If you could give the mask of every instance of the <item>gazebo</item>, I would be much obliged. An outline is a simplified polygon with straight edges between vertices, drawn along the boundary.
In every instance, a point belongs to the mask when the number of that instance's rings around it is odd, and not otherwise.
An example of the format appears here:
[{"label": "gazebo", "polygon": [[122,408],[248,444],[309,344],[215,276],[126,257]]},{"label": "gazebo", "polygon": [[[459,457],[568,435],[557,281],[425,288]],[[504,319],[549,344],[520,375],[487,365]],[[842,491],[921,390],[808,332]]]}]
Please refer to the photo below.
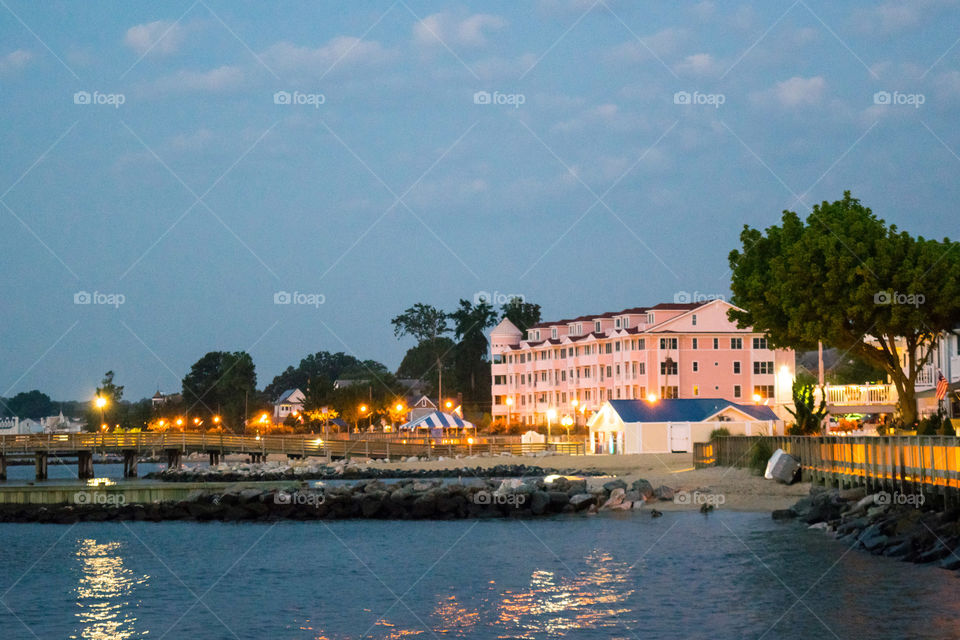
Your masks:
[{"label": "gazebo", "polygon": [[459,430],[464,431],[470,429],[476,430],[475,425],[456,414],[439,411],[435,411],[410,421],[400,426],[398,430],[405,431],[403,430],[411,431],[415,433],[420,430],[426,430],[431,433],[436,429],[440,429],[444,431],[451,430]]}]

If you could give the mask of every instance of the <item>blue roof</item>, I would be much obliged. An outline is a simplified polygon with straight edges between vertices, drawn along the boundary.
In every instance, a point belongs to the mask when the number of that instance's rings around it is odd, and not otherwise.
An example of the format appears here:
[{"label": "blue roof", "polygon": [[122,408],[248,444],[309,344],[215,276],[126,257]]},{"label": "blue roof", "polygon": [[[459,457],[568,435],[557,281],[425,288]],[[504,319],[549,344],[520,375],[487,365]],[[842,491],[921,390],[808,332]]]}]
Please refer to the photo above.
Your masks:
[{"label": "blue roof", "polygon": [[687,399],[662,399],[652,403],[645,400],[610,400],[609,404],[625,423],[642,422],[699,422],[728,407],[733,407],[758,420],[778,420],[777,416],[769,406],[749,404],[740,404],[717,398],[691,398]]}]

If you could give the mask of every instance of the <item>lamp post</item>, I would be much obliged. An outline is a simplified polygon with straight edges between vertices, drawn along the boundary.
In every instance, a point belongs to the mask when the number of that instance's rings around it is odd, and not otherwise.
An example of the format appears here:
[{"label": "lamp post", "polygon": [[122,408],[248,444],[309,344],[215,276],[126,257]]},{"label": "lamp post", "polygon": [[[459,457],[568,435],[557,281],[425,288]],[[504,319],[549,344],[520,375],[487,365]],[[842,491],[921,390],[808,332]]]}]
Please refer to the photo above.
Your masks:
[{"label": "lamp post", "polygon": [[557,416],[557,411],[553,408],[549,408],[546,413],[547,421],[547,444],[549,444],[551,437],[551,430],[552,422]]},{"label": "lamp post", "polygon": [[105,426],[104,411],[104,407],[106,406],[107,402],[106,398],[98,394],[95,398],[95,405],[100,409],[101,419],[101,430],[104,424]]}]

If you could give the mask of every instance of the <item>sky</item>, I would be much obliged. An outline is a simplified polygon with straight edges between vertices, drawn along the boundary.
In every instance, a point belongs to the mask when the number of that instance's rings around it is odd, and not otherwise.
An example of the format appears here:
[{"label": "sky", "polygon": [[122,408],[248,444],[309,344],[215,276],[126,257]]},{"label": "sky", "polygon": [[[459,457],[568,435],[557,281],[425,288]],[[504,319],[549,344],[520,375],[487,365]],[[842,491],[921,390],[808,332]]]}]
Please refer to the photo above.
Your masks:
[{"label": "sky", "polygon": [[883,218],[919,236],[957,238],[960,158],[960,2],[944,0],[866,3],[804,1],[651,3],[608,0],[269,3],[216,1],[79,3],[2,0],[0,4],[0,239],[0,300],[0,397],[38,388],[57,399],[87,399],[108,369],[132,399],[175,390],[192,363],[211,350],[247,350],[256,362],[259,387],[310,352],[342,351],[395,368],[412,342],[394,338],[389,320],[418,301],[453,310],[459,299],[519,297],[541,305],[546,319],[729,294],[728,256],[744,224],[762,228],[777,223],[784,208],[806,214],[818,201],[839,199],[847,188]]}]

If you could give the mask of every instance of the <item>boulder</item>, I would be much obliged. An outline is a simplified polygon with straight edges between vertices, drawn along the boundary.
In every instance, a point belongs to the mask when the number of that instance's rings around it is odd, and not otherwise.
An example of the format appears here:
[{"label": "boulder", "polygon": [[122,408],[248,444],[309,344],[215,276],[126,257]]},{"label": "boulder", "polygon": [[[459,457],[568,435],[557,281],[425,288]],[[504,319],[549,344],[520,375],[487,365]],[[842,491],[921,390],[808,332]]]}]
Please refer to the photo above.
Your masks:
[{"label": "boulder", "polygon": [[588,493],[580,493],[570,497],[569,504],[571,505],[578,511],[588,508],[590,505],[594,504],[595,500],[594,496]]}]

